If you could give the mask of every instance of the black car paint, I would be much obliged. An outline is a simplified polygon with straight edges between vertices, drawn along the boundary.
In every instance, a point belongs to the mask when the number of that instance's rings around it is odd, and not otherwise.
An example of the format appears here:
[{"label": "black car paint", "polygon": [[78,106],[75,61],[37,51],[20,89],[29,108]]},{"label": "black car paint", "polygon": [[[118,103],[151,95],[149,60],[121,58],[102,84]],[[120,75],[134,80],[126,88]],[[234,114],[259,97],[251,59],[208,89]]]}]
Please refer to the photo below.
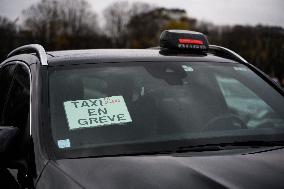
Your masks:
[{"label": "black car paint", "polygon": [[284,156],[284,149],[280,149],[259,153],[255,152],[251,154],[235,154],[225,155],[224,152],[215,155],[199,156],[191,156],[186,155],[182,156],[163,155],[151,156],[136,156],[114,157],[94,158],[66,159],[51,161],[45,169],[40,180],[37,185],[38,188],[100,188],[104,189],[123,188],[177,188],[181,189],[186,188],[279,188],[284,188],[283,176],[284,174],[284,166],[283,162]]},{"label": "black car paint", "polygon": [[[17,55],[6,60],[2,65],[6,64],[12,61],[18,61],[25,62],[30,69],[32,80],[32,101],[31,108],[32,112],[31,127],[32,134],[31,138],[34,144],[34,150],[36,170],[34,177],[35,188],[271,188],[284,188],[284,150],[274,150],[269,152],[265,152],[252,154],[236,154],[226,155],[222,154],[211,156],[182,156],[184,157],[168,155],[144,156],[109,157],[91,158],[69,159],[56,160],[54,155],[47,152],[46,147],[46,143],[41,139],[46,138],[45,132],[49,128],[42,128],[48,120],[44,117],[43,111],[47,111],[45,104],[46,94],[43,94],[43,84],[47,78],[43,77],[47,67],[42,67],[34,55]],[[88,52],[89,56],[85,56],[79,52],[77,57],[72,58],[72,53],[67,56],[61,56],[65,52],[51,53],[49,60],[50,66],[57,65],[63,65],[67,62],[72,64],[76,64],[84,62],[89,63],[121,62],[126,61],[194,61],[204,61],[204,58],[208,61],[234,62],[230,60],[210,55],[204,56],[163,56],[159,54],[157,50],[136,50],[133,55],[126,50],[117,50],[116,55],[123,53],[118,57],[111,55],[111,51],[107,51],[97,59],[93,52]],[[280,87],[276,85],[258,70],[251,66],[254,71],[283,95],[283,91]]]}]

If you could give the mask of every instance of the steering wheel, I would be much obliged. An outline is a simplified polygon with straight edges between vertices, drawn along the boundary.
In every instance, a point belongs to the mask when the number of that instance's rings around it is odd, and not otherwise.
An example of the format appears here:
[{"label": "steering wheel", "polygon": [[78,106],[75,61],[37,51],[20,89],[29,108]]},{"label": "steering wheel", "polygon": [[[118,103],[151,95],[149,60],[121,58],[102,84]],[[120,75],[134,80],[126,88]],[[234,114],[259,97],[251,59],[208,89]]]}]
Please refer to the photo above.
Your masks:
[{"label": "steering wheel", "polygon": [[238,116],[234,114],[225,114],[218,116],[208,121],[203,129],[205,131],[215,131],[228,130],[247,129],[247,126],[245,122]]}]

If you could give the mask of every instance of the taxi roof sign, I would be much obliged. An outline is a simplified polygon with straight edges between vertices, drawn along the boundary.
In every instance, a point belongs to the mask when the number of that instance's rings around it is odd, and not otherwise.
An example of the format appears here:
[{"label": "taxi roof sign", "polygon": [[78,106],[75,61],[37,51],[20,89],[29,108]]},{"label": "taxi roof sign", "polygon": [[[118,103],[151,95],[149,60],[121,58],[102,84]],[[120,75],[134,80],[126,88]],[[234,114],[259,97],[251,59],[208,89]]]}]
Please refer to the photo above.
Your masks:
[{"label": "taxi roof sign", "polygon": [[200,52],[207,51],[209,48],[209,43],[206,36],[203,34],[198,32],[185,30],[166,30],[164,31],[163,31],[160,37],[160,46],[161,48],[170,50],[187,51]]}]

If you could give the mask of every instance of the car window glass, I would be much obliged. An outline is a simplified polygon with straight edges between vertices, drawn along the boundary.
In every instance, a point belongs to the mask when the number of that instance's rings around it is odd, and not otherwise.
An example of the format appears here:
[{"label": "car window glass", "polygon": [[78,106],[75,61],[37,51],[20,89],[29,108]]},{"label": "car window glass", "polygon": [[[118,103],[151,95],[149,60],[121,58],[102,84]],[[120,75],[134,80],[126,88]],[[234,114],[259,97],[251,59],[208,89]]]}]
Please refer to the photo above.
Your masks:
[{"label": "car window glass", "polygon": [[24,127],[28,120],[29,110],[30,85],[29,77],[29,73],[21,66],[17,66],[15,72],[13,84],[11,87],[11,91],[9,95],[8,101],[3,113],[4,123],[5,125],[9,125],[19,127]]},{"label": "car window glass", "polygon": [[[86,98],[99,98],[106,97],[107,95],[107,93],[108,83],[103,79],[91,77],[87,77],[83,79],[82,78],[82,82],[84,87],[84,93]],[[94,86],[96,86],[96,89],[94,89]]]},{"label": "car window glass", "polygon": [[235,112],[246,122],[248,127],[253,128],[260,124],[264,121],[263,120],[262,118],[269,115],[274,113],[272,108],[252,91],[247,87],[237,80],[233,78],[229,78],[218,76],[217,75],[217,80],[220,86],[222,92],[226,101],[227,105],[231,110]]},{"label": "car window glass", "polygon": [[11,86],[13,79],[13,75],[15,67],[15,65],[9,65],[2,68],[1,67],[0,74],[0,125],[3,125],[3,113],[5,106],[7,103],[8,94],[9,94]]},{"label": "car window glass", "polygon": [[[164,62],[151,64],[147,63],[128,63],[75,67],[69,68],[64,67],[56,68],[50,73],[49,84],[49,89],[50,117],[52,133],[55,141],[59,148],[68,148],[72,149],[109,144],[140,141],[157,141],[167,138],[182,138],[211,137],[212,132],[219,136],[245,134],[267,132],[261,129],[266,127],[271,130],[284,129],[283,110],[283,97],[275,91],[252,71],[241,65],[217,63],[204,63]],[[245,112],[238,110],[246,108],[238,107],[238,102],[230,96],[236,97],[244,103],[251,101],[255,103],[255,109],[259,109],[263,112],[270,112],[269,114]]]}]

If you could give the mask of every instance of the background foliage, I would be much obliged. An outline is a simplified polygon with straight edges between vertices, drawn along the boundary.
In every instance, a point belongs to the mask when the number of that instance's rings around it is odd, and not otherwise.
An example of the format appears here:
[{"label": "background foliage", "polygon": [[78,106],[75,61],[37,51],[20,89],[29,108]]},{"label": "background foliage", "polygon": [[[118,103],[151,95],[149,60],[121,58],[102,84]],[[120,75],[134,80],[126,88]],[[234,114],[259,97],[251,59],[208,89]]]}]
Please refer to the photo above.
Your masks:
[{"label": "background foliage", "polygon": [[279,81],[284,78],[284,29],[280,27],[262,26],[216,26],[210,23],[201,22],[189,16],[185,10],[177,9],[169,9],[161,7],[156,7],[145,3],[135,2],[137,3],[119,2],[110,5],[103,11],[104,21],[103,27],[99,23],[97,15],[90,7],[92,7],[84,0],[43,0],[23,11],[24,22],[20,25],[4,17],[0,17],[0,61],[4,60],[7,54],[12,50],[17,47],[25,44],[36,43],[43,45],[46,50],[80,49],[99,48],[147,48],[159,45],[159,36],[161,32],[166,29],[178,29],[195,30],[205,33],[208,37],[211,44],[221,45],[229,48],[240,54],[251,63],[258,67],[269,75],[278,79]]}]

